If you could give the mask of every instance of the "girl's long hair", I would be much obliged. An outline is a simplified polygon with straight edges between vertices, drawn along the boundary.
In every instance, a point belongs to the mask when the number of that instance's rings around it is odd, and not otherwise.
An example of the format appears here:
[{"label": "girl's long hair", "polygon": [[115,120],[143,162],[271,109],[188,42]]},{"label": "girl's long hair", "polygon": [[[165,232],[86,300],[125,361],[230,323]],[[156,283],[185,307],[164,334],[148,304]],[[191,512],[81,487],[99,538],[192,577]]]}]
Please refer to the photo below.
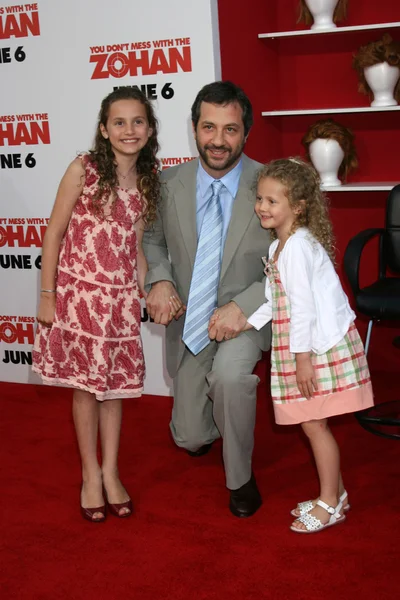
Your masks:
[{"label": "girl's long hair", "polygon": [[[286,194],[292,209],[300,206],[302,210],[292,227],[291,235],[300,227],[307,227],[311,233],[325,249],[332,261],[335,262],[335,252],[334,239],[331,222],[329,218],[327,198],[320,188],[321,181],[318,174],[312,165],[307,163],[300,158],[294,158],[274,160],[262,167],[258,173],[257,185],[262,178],[270,177],[279,181],[286,189]],[[276,239],[276,232],[271,230],[271,239]]]},{"label": "girl's long hair", "polygon": [[145,107],[148,122],[153,131],[147,143],[140,152],[136,165],[138,190],[144,198],[145,204],[143,218],[146,225],[150,225],[155,219],[160,192],[159,171],[159,162],[156,156],[159,150],[158,135],[158,123],[152,105],[143,93],[138,88],[122,87],[114,91],[104,98],[101,105],[93,148],[89,152],[89,160],[96,165],[99,175],[98,189],[92,200],[93,211],[100,218],[103,214],[103,207],[112,195],[114,204],[117,194],[118,180],[115,157],[110,141],[104,138],[101,132],[100,125],[106,126],[111,105],[115,102],[121,100],[137,100]]}]

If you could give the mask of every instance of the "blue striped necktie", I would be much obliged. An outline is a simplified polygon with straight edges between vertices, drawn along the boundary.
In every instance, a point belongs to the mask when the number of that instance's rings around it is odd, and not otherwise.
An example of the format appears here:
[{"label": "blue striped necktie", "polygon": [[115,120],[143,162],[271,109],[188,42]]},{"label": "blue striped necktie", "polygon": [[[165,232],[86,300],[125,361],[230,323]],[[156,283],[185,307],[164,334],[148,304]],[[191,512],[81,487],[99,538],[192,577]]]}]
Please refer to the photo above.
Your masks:
[{"label": "blue striped necktie", "polygon": [[190,351],[195,355],[202,351],[210,342],[208,334],[208,326],[210,318],[217,305],[217,296],[221,265],[221,255],[223,231],[223,221],[219,195],[224,184],[219,179],[212,182],[212,195],[206,208],[200,233],[190,287],[185,322],[182,339]]}]

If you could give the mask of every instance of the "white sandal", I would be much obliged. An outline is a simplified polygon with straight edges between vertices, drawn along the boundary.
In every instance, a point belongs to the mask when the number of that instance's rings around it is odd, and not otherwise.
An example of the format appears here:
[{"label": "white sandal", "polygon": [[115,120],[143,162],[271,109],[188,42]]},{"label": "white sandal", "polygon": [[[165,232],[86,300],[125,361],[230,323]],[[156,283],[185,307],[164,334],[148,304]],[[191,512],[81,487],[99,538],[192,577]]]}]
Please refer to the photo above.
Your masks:
[{"label": "white sandal", "polygon": [[342,503],[340,502],[335,508],[331,506],[319,499],[316,504],[324,509],[331,515],[329,521],[324,524],[317,518],[311,514],[307,513],[299,517],[297,520],[305,525],[306,529],[300,529],[291,525],[290,529],[297,533],[305,533],[305,534],[317,532],[334,525],[341,523],[346,519],[345,514],[341,515],[340,512],[342,509]]},{"label": "white sandal", "polygon": [[[302,502],[298,503],[297,508],[300,512],[300,514],[297,514],[294,508],[290,513],[291,515],[297,518],[306,514],[312,510],[316,506],[312,500]],[[345,489],[343,493],[339,498],[339,502],[343,504],[344,500],[346,500],[348,496],[347,492]],[[350,504],[347,504],[343,509],[344,512],[347,512],[350,508]]]}]

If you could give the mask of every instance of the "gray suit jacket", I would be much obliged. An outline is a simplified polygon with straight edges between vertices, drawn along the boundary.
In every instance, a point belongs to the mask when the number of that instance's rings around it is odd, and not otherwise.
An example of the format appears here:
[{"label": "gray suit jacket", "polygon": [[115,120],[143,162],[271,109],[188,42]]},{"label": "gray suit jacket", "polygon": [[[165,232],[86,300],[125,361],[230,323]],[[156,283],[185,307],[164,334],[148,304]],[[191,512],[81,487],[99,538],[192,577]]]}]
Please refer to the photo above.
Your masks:
[{"label": "gray suit jacket", "polygon": [[[162,280],[173,282],[183,303],[187,303],[197,245],[196,206],[196,177],[198,165],[198,159],[165,170],[161,175],[162,189],[157,222],[144,234],[143,245],[149,268],[146,279],[146,287],[148,292],[152,284]],[[261,165],[243,154],[243,168],[229,226],[224,249],[218,294],[218,307],[233,300],[248,318],[265,300],[265,281],[261,256],[267,256],[270,239],[269,233],[262,228],[254,211],[255,197],[253,186],[256,172]],[[167,366],[170,376],[174,377],[181,361],[185,347],[181,339],[184,323],[184,316],[177,321],[173,320],[166,329],[166,350]],[[266,326],[259,331],[251,330],[246,332],[263,351],[269,348],[271,339],[270,326]]]}]

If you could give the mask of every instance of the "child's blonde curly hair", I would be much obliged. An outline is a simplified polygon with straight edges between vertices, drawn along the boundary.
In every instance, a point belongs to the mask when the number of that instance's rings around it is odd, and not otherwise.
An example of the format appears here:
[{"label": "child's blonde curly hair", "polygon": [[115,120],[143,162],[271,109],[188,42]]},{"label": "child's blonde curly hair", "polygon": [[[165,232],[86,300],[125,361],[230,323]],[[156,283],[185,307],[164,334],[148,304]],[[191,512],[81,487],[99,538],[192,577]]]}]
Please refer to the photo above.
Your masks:
[{"label": "child's blonde curly hair", "polygon": [[[333,262],[335,262],[335,247],[332,226],[329,216],[327,198],[320,188],[321,183],[319,175],[312,165],[307,163],[299,157],[293,157],[286,159],[279,159],[271,161],[260,169],[257,176],[257,185],[263,178],[270,177],[277,180],[286,187],[286,194],[292,209],[298,207],[303,208],[297,218],[292,228],[291,235],[300,227],[307,227],[312,234],[324,248]],[[271,239],[276,239],[276,232],[271,230]]]}]

